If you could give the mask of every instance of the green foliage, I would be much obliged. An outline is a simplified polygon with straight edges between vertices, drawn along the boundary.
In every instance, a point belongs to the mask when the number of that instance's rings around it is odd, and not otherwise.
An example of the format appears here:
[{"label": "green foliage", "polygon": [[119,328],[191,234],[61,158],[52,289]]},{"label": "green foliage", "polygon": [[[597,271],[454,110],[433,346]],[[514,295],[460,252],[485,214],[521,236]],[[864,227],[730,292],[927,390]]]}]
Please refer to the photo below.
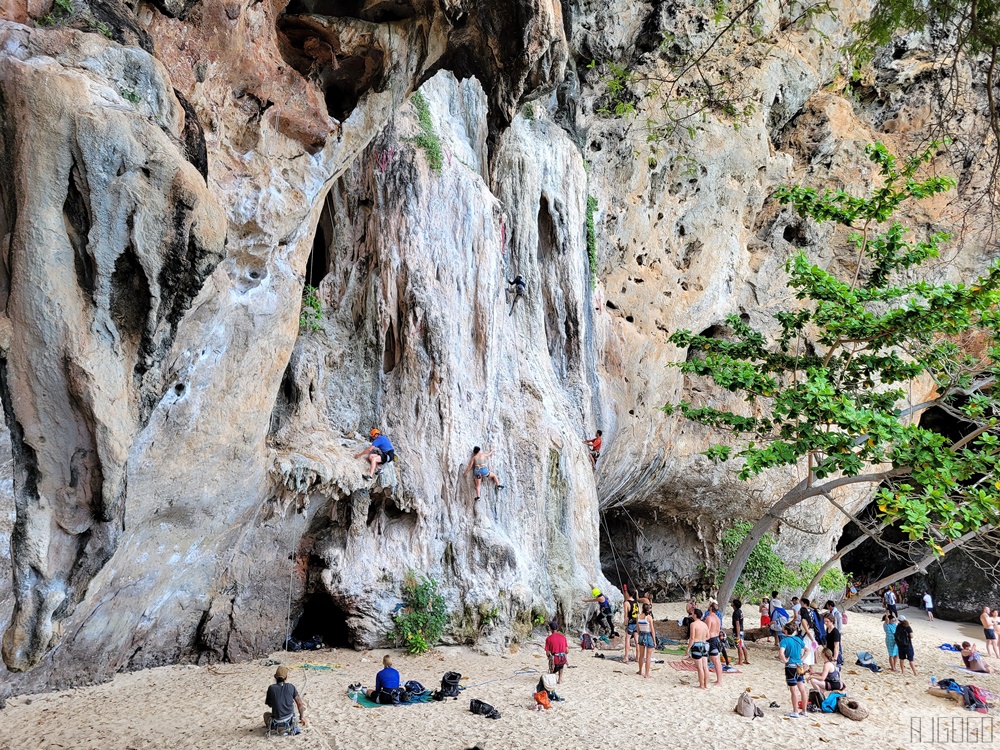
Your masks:
[{"label": "green foliage", "polygon": [[113,39],[111,28],[106,24],[98,20],[90,18],[87,21],[88,30],[99,33],[109,40]]},{"label": "green foliage", "polygon": [[48,14],[37,19],[35,24],[40,27],[50,27],[58,24],[65,20],[73,14],[75,10],[71,0],[55,0]]},{"label": "green foliage", "polygon": [[597,247],[596,230],[594,220],[594,214],[598,207],[597,199],[592,195],[588,195],[587,201],[586,218],[586,230],[587,252],[592,287],[596,286],[597,272]]},{"label": "green foliage", "polygon": [[440,172],[443,165],[443,156],[441,142],[433,127],[428,103],[420,91],[416,91],[411,99],[417,112],[421,133],[412,140],[424,151],[430,167],[433,171]]},{"label": "green foliage", "polygon": [[302,300],[300,315],[300,330],[315,332],[322,330],[321,322],[323,315],[321,302],[318,295],[318,290],[314,287],[306,284],[303,289]]},{"label": "green foliage", "polygon": [[[733,592],[733,596],[747,601],[770,595],[773,590],[801,593],[819,570],[822,564],[812,561],[804,561],[795,566],[789,566],[774,550],[776,539],[773,534],[766,534],[752,551]],[[722,551],[726,567],[752,528],[751,522],[738,522],[723,533]],[[846,577],[839,569],[833,568],[824,575],[818,587],[824,591],[842,590],[846,584]],[[724,568],[715,574],[713,583],[717,586],[722,581],[725,572]]]},{"label": "green foliage", "polygon": [[957,51],[967,51],[972,53],[991,52],[1000,46],[1000,4],[993,0],[896,0],[876,0],[869,19],[855,25],[857,39],[848,49],[860,60],[870,59],[877,47],[891,43],[898,33],[924,31],[936,27],[945,27],[957,41]]},{"label": "green foliage", "polygon": [[438,583],[433,579],[410,573],[403,585],[404,610],[394,616],[394,629],[387,635],[399,646],[405,647],[410,654],[423,654],[439,642],[448,620],[444,597],[438,591]]},{"label": "green foliage", "polygon": [[132,89],[119,86],[119,93],[124,99],[134,104],[141,102],[142,98]]},{"label": "green foliage", "polygon": [[481,627],[486,627],[494,623],[498,619],[500,611],[498,607],[492,607],[494,608],[484,611],[481,610],[480,615],[480,621]]},{"label": "green foliage", "polygon": [[630,87],[637,79],[636,74],[622,65],[610,61],[606,63],[609,75],[604,79],[608,101],[605,105],[597,109],[598,113],[607,117],[622,117],[629,116],[635,113],[635,107],[638,97],[632,92]]},{"label": "green foliage", "polygon": [[524,106],[522,111],[526,119],[533,122],[535,119],[535,114],[533,104],[530,102],[526,102]]},{"label": "green foliage", "polygon": [[[837,476],[872,482],[893,481],[879,491],[879,506],[884,518],[938,551],[941,543],[1000,520],[1000,499],[996,477],[1000,440],[997,434],[998,401],[991,386],[1000,369],[1000,263],[972,283],[933,283],[916,276],[923,261],[937,257],[947,235],[936,231],[920,241],[907,239],[909,232],[891,217],[904,200],[926,198],[949,190],[955,182],[947,177],[918,178],[918,170],[932,158],[932,150],[901,163],[883,146],[875,143],[866,152],[879,171],[879,183],[867,196],[786,186],[776,193],[781,202],[792,205],[801,217],[849,227],[856,263],[847,279],[839,278],[832,269],[813,264],[804,251],[793,256],[787,264],[788,282],[800,304],[774,315],[776,333],[770,339],[736,315],[727,318],[729,333],[720,339],[677,330],[668,340],[689,352],[686,361],[673,363],[689,376],[704,377],[743,398],[748,407],[737,412],[684,402],[664,408],[701,424],[733,432],[743,447],[715,446],[706,453],[715,460],[742,459],[739,478],[745,481],[770,469],[809,461],[813,481]],[[920,412],[934,405],[958,417],[956,424],[966,437],[960,444],[919,424]],[[916,379],[933,380],[938,397],[904,412],[900,407]]]}]

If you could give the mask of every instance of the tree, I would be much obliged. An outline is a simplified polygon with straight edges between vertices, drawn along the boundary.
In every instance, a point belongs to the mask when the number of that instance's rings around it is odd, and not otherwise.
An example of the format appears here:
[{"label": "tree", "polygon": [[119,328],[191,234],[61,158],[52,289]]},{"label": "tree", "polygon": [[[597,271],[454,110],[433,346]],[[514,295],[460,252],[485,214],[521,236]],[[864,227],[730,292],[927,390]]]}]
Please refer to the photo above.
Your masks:
[{"label": "tree", "polygon": [[[998,404],[993,390],[1000,347],[1000,264],[995,263],[973,284],[913,280],[923,261],[936,257],[948,236],[938,232],[918,241],[907,241],[908,230],[890,218],[903,201],[929,197],[953,188],[954,180],[944,177],[917,178],[919,170],[934,157],[931,150],[901,163],[880,143],[866,149],[878,169],[880,183],[866,197],[802,187],[781,187],[776,196],[805,218],[836,223],[852,230],[849,240],[856,254],[852,277],[845,280],[811,262],[804,251],[787,261],[788,282],[800,303],[793,309],[776,312],[771,339],[736,316],[727,317],[728,335],[718,338],[677,331],[668,340],[690,352],[684,361],[673,363],[687,375],[706,378],[743,398],[749,407],[743,413],[684,402],[662,408],[704,425],[731,431],[739,448],[719,443],[705,453],[716,461],[740,459],[739,478],[746,481],[774,468],[806,464],[806,478],[789,488],[754,525],[733,558],[718,595],[727,602],[752,550],[788,509],[810,498],[824,497],[836,504],[835,489],[862,484],[875,490],[881,517],[940,555],[947,544],[998,520],[997,437]],[[963,437],[954,441],[918,423],[920,414],[934,405],[956,418]],[[936,396],[923,403],[906,405],[907,387],[920,377],[933,380]]]}]

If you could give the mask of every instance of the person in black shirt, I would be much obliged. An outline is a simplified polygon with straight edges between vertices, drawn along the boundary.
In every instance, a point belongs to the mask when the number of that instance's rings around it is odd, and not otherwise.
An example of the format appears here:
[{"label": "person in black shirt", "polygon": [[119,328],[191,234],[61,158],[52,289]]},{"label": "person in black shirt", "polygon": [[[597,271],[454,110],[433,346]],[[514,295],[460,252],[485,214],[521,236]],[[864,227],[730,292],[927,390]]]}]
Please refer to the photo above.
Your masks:
[{"label": "person in black shirt", "polygon": [[732,622],[733,634],[737,649],[738,660],[736,665],[749,664],[748,655],[744,640],[744,625],[742,607],[742,603],[740,599],[735,599],[731,602],[733,607]]},{"label": "person in black shirt", "polygon": [[917,676],[914,661],[914,650],[912,637],[913,631],[906,618],[905,615],[900,615],[898,624],[895,633],[895,641],[898,647],[900,663],[900,672],[902,673],[904,668],[903,664],[908,660],[913,675]]},{"label": "person in black shirt", "polygon": [[282,665],[277,668],[274,676],[276,683],[269,686],[266,694],[265,703],[271,710],[264,714],[265,727],[272,729],[272,724],[287,723],[293,728],[293,733],[297,734],[299,730],[295,721],[295,708],[298,708],[299,718],[302,724],[307,724],[304,715],[305,706],[294,685],[287,682],[288,668]]},{"label": "person in black shirt", "polygon": [[832,651],[838,668],[843,666],[844,659],[841,635],[835,623],[835,617],[831,612],[824,615],[824,621],[826,632],[825,647]]}]

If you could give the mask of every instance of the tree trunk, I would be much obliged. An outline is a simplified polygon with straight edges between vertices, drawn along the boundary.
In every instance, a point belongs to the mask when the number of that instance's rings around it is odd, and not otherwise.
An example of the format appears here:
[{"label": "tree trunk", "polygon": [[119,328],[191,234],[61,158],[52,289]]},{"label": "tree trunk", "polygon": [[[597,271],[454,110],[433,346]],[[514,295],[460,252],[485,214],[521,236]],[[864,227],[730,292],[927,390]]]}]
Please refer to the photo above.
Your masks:
[{"label": "tree trunk", "polygon": [[907,473],[910,469],[897,469],[883,472],[835,479],[820,485],[809,485],[807,480],[803,480],[785,494],[759,519],[738,549],[733,559],[729,564],[723,581],[719,588],[718,599],[723,610],[731,600],[736,584],[755,546],[779,521],[782,513],[809,498],[825,494],[838,487],[861,483],[878,483],[891,476]]},{"label": "tree trunk", "polygon": [[994,526],[984,526],[977,530],[969,532],[946,545],[942,549],[942,555],[938,556],[931,552],[916,563],[898,572],[888,575],[859,591],[857,600],[846,609],[851,609],[860,604],[864,597],[880,588],[887,586],[911,574],[922,571],[938,558],[976,538],[993,530]]},{"label": "tree trunk", "polygon": [[[855,549],[868,539],[875,537],[872,533],[866,532],[832,556],[819,570],[807,586],[802,596],[808,599],[812,600],[816,589],[824,575],[844,556]],[[889,524],[884,522],[878,529],[879,532],[886,528]]]}]

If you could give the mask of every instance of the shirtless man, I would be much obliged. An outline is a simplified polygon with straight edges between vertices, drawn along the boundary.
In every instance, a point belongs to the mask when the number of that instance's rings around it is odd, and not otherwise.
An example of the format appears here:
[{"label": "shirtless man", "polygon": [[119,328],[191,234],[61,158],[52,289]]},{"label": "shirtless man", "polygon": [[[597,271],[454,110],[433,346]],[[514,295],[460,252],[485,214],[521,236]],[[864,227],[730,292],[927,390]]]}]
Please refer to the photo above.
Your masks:
[{"label": "shirtless man", "polygon": [[992,655],[1000,658],[1000,649],[998,649],[998,644],[995,626],[992,620],[990,606],[984,606],[980,617],[980,621],[984,630],[984,635],[986,642],[986,649],[987,655]]},{"label": "shirtless man", "polygon": [[689,641],[686,655],[695,661],[697,669],[699,684],[699,688],[708,689],[708,668],[706,662],[709,650],[709,626],[701,619],[703,615],[701,610],[696,608],[692,613],[694,617],[689,627],[690,633]]},{"label": "shirtless man", "polygon": [[722,622],[720,616],[715,612],[710,610],[705,617],[705,623],[708,629],[708,654],[712,664],[712,668],[715,672],[716,676],[715,686],[721,685],[721,677],[722,671],[720,654],[722,650],[720,636],[722,629]]}]

